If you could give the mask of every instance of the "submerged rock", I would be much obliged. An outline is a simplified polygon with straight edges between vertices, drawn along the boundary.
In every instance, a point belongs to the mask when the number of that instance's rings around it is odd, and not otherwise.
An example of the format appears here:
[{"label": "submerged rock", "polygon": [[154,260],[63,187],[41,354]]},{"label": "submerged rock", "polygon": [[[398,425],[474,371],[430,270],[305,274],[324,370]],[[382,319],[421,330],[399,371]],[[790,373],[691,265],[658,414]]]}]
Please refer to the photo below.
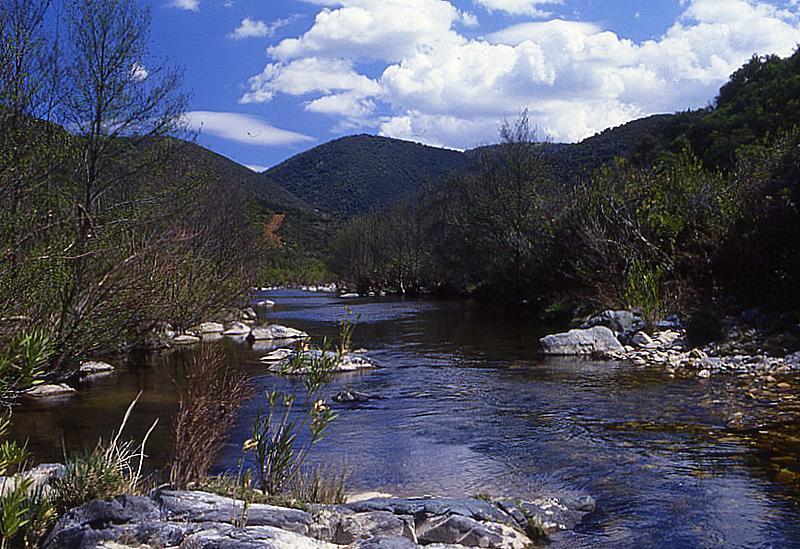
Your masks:
[{"label": "submerged rock", "polygon": [[250,336],[255,340],[270,340],[293,339],[304,339],[309,337],[307,333],[296,329],[280,325],[267,325],[269,326],[254,327],[250,332]]},{"label": "submerged rock", "polygon": [[45,384],[39,385],[24,392],[24,396],[32,398],[38,398],[59,397],[72,395],[76,393],[76,389],[64,383],[60,383],[56,384]]},{"label": "submerged rock", "polygon": [[352,292],[354,293],[348,293],[342,294],[338,297],[345,299],[354,298],[356,298],[360,297],[360,294],[356,293]]},{"label": "submerged rock", "polygon": [[[399,499],[377,498],[340,505],[313,505],[308,511],[251,503],[245,515],[240,501],[203,492],[165,491],[150,496],[121,496],[108,500],[95,500],[64,514],[43,543],[44,548],[113,546],[252,547],[287,549],[348,547],[353,548],[415,548],[431,545],[453,547],[523,548],[544,540],[549,533],[573,527],[595,507],[592,498],[547,498],[531,500],[495,501],[472,499],[422,498]],[[530,528],[533,521],[537,526],[535,531]]]},{"label": "submerged rock", "polygon": [[339,403],[361,403],[366,402],[375,398],[374,396],[362,392],[347,390],[343,390],[333,396],[332,400]]},{"label": "submerged rock", "polygon": [[275,306],[275,302],[271,300],[261,300],[256,303],[256,306],[260,307],[269,308],[273,307]]},{"label": "submerged rock", "polygon": [[587,329],[574,329],[567,332],[546,336],[540,339],[540,344],[542,352],[549,355],[581,355],[604,354],[624,350],[622,345],[610,329],[604,326],[597,326]]}]

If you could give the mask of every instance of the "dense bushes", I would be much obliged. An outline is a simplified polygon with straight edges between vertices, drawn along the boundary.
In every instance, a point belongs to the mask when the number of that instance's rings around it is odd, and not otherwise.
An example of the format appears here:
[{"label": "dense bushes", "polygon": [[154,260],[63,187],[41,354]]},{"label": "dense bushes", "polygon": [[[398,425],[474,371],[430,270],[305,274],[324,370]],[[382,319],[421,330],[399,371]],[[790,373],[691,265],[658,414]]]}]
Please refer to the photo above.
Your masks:
[{"label": "dense bushes", "polygon": [[399,291],[426,289],[486,293],[546,307],[565,300],[598,308],[617,307],[639,309],[650,323],[671,313],[689,314],[700,303],[712,303],[724,293],[746,301],[783,307],[800,307],[795,289],[800,275],[800,260],[792,247],[800,235],[798,175],[800,171],[800,135],[797,131],[742,151],[735,171],[708,170],[689,148],[642,168],[621,159],[569,184],[554,183],[547,144],[538,144],[524,114],[515,125],[502,127],[503,143],[487,150],[476,172],[454,178],[385,214],[376,213],[351,220],[336,237],[331,267],[340,276],[364,289],[388,288]]}]

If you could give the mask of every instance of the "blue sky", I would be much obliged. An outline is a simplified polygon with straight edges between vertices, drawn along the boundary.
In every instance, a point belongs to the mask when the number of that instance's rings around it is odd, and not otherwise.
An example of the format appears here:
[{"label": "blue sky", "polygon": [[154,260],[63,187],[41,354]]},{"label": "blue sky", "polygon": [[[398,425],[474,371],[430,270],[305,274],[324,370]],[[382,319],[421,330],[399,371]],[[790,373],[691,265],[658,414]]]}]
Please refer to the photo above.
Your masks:
[{"label": "blue sky", "polygon": [[467,148],[496,141],[499,123],[526,108],[541,134],[557,141],[575,141],[641,116],[708,105],[729,74],[754,54],[790,55],[800,41],[800,1],[754,0],[563,0],[550,2],[537,0],[151,0],[153,53],[185,68],[185,84],[192,94],[188,123],[200,131],[198,142],[241,163],[261,169],[318,144],[347,134],[372,133],[454,148]]}]

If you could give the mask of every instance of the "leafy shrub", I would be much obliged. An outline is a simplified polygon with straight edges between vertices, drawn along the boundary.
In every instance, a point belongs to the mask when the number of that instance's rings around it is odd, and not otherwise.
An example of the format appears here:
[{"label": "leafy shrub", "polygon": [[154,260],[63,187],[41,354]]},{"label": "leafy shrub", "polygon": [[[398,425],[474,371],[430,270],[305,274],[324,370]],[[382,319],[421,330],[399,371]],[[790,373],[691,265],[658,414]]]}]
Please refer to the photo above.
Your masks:
[{"label": "leafy shrub", "polygon": [[49,336],[43,331],[35,329],[18,333],[12,336],[5,351],[0,353],[0,404],[7,404],[16,394],[42,382],[42,377],[46,372],[48,363],[53,351]]},{"label": "leafy shrub", "polygon": [[130,483],[118,466],[106,459],[106,454],[103,448],[98,447],[90,452],[71,456],[67,461],[64,477],[53,481],[53,501],[56,508],[59,512],[63,512],[83,504],[94,499],[105,499],[130,492]]},{"label": "leafy shrub", "polygon": [[[299,418],[293,412],[296,396],[275,391],[267,393],[267,408],[258,411],[251,424],[251,437],[243,444],[243,452],[254,454],[256,475],[263,493],[274,495],[284,493],[297,478],[312,447],[323,438],[326,429],[336,416],[319,396],[320,391],[327,382],[330,374],[335,368],[338,355],[328,352],[328,345],[326,341],[320,350],[297,353],[286,367],[286,371],[302,375],[306,391],[303,410],[299,412]],[[308,436],[301,440],[301,433],[308,429]]]}]

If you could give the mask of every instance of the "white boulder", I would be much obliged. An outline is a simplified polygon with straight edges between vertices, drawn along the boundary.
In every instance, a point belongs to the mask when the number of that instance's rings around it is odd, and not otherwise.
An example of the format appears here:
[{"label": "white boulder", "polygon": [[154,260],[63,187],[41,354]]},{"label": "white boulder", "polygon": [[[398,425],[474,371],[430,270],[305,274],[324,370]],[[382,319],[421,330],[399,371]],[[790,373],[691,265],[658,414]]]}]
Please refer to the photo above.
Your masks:
[{"label": "white boulder", "polygon": [[308,333],[292,328],[280,325],[266,325],[252,328],[250,334],[253,339],[258,340],[291,339],[303,339],[308,338]]},{"label": "white boulder", "polygon": [[540,339],[540,345],[543,353],[549,355],[591,355],[596,353],[600,354],[623,351],[624,349],[612,330],[604,326],[596,326],[588,329],[574,329],[567,332],[546,336]]},{"label": "white boulder", "polygon": [[251,328],[245,324],[237,321],[230,324],[227,329],[222,332],[223,335],[228,336],[241,336],[250,334]]},{"label": "white boulder", "polygon": [[106,373],[110,372],[114,370],[114,366],[110,364],[104,362],[98,361],[87,361],[82,363],[79,368],[79,373],[82,375],[93,375],[102,373]]},{"label": "white boulder", "polygon": [[200,342],[200,338],[198,336],[187,334],[181,334],[172,339],[174,345],[190,345],[195,344]]},{"label": "white boulder", "polygon": [[223,324],[216,322],[203,322],[198,326],[197,331],[201,334],[221,334],[224,330]]},{"label": "white boulder", "polygon": [[33,398],[42,398],[66,396],[75,394],[77,392],[75,388],[63,383],[57,384],[42,384],[25,391],[24,395]]}]

